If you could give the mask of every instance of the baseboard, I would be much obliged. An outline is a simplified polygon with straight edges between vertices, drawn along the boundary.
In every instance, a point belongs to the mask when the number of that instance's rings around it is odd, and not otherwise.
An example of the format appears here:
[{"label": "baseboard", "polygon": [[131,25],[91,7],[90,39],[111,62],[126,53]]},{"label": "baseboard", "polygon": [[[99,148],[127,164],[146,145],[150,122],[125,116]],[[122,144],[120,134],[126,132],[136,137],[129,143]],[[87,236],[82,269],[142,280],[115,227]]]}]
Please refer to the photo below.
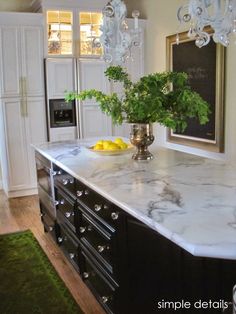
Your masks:
[{"label": "baseboard", "polygon": [[7,193],[7,197],[10,198],[23,197],[25,196],[36,195],[38,194],[38,190],[37,188],[33,188],[31,189],[24,190],[14,191],[10,191]]}]

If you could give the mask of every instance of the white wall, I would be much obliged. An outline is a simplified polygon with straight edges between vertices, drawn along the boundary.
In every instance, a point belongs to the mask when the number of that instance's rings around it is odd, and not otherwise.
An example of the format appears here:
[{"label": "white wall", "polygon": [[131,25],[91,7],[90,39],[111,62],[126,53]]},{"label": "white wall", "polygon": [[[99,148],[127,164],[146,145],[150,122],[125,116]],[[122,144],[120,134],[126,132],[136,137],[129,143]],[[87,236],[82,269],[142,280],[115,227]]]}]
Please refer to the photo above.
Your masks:
[{"label": "white wall", "polygon": [[[146,73],[149,73],[165,71],[166,67],[166,36],[177,33],[178,23],[176,15],[178,7],[185,2],[181,0],[126,0],[129,15],[131,15],[132,10],[137,9],[141,12],[141,17],[147,19],[147,27],[145,45],[145,67]],[[156,128],[156,140],[162,145],[196,154],[214,158],[236,160],[236,147],[235,143],[236,139],[236,106],[235,102],[236,96],[235,82],[236,76],[236,46],[233,40],[227,49],[226,56],[226,79],[225,102],[225,154],[221,154],[211,153],[181,145],[174,145],[166,142],[166,129],[160,126]]]}]

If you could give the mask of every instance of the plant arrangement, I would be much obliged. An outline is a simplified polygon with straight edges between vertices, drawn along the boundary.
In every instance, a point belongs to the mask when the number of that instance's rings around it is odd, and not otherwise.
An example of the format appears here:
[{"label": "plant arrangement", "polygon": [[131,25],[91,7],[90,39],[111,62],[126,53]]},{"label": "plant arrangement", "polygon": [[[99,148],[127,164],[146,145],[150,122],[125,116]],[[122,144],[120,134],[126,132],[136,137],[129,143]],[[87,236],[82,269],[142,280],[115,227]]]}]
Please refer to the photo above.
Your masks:
[{"label": "plant arrangement", "polygon": [[79,93],[71,92],[66,95],[66,101],[77,99],[82,100],[95,98],[103,112],[111,117],[114,124],[122,124],[123,122],[134,123],[152,123],[157,122],[178,132],[183,132],[187,126],[187,122],[189,118],[197,118],[200,124],[205,124],[208,120],[208,116],[210,112],[209,104],[201,98],[199,94],[191,90],[188,84],[188,77],[186,73],[172,72],[155,73],[143,77],[137,82],[133,83],[130,79],[126,71],[120,66],[109,66],[105,72],[105,76],[111,81],[122,83],[124,88],[123,96],[119,97],[117,93],[112,93],[108,95],[100,91],[92,89],[83,91]]}]

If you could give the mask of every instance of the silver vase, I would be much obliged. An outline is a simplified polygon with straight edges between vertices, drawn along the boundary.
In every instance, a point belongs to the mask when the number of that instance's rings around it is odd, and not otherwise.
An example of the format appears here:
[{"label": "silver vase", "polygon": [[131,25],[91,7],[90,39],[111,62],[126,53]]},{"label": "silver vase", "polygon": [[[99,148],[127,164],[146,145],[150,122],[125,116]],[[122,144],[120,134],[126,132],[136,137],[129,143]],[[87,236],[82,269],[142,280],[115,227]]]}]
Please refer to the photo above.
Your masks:
[{"label": "silver vase", "polygon": [[148,147],[148,146],[152,144],[154,140],[152,124],[132,123],[131,126],[130,141],[137,149],[135,153],[133,154],[132,158],[135,160],[151,160],[153,159],[153,155],[149,152]]}]

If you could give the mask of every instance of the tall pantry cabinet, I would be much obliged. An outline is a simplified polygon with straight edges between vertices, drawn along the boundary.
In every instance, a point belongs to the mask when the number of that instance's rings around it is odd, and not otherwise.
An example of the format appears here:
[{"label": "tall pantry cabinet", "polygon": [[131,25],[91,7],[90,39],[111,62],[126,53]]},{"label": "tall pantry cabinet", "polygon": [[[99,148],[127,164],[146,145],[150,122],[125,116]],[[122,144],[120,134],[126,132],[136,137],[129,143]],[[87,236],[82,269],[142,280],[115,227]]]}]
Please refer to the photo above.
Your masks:
[{"label": "tall pantry cabinet", "polygon": [[46,128],[46,120],[44,90],[43,49],[43,17],[41,14],[29,13],[0,13],[0,149],[3,183],[3,188],[9,197],[28,195],[37,193],[37,185],[35,172],[34,154],[31,144],[47,141]]}]

